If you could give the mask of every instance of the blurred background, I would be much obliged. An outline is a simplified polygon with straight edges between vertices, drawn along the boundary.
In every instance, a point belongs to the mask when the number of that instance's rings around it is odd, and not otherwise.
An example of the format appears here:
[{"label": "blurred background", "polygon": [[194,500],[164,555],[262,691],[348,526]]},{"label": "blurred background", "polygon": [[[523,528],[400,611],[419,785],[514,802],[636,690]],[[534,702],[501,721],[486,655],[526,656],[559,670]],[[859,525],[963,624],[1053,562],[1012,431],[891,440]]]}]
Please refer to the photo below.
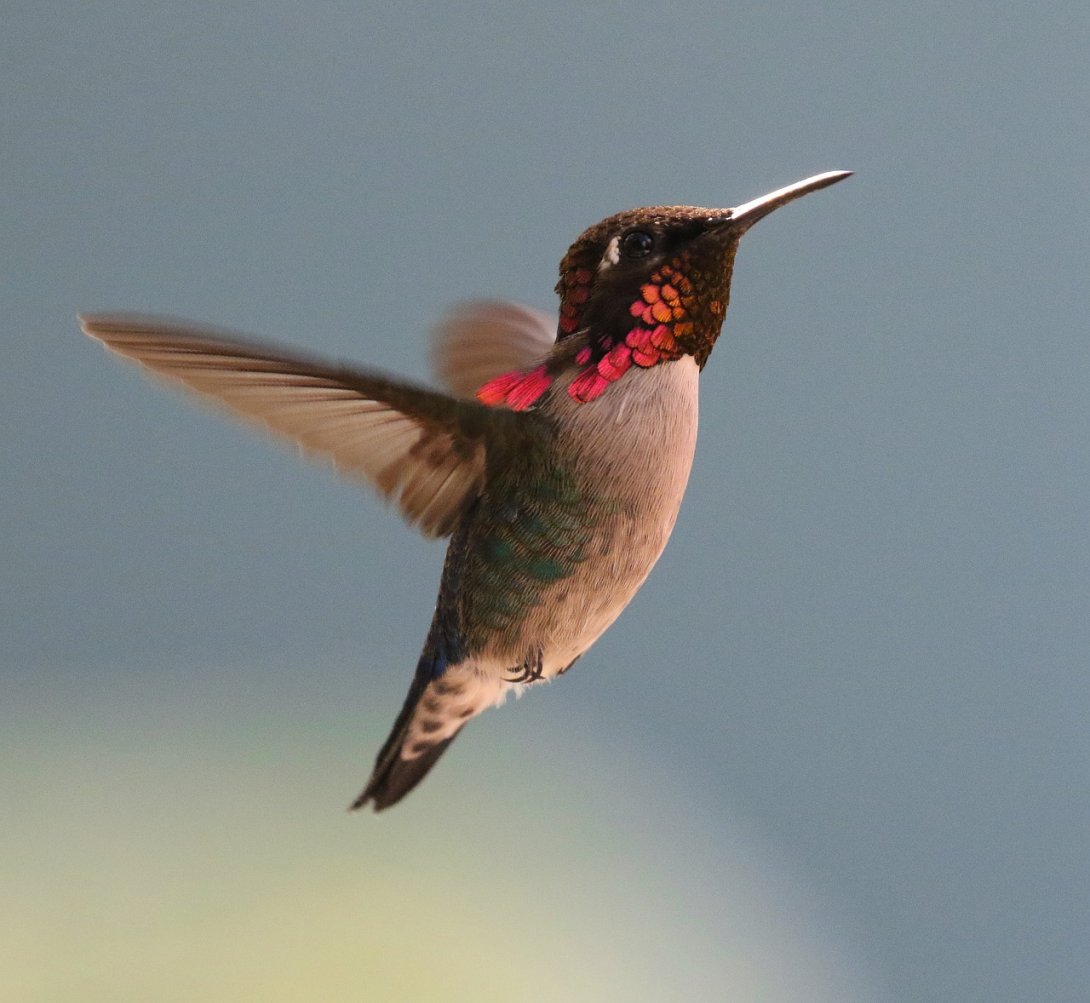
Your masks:
[{"label": "blurred background", "polygon": [[[0,433],[0,999],[25,1001],[342,1000],[1083,1000],[1090,991],[1090,738],[1088,732],[1090,413],[1087,6],[807,5],[225,3],[8,4],[0,44],[0,286],[3,304]],[[77,310],[134,309],[192,317],[426,379],[428,329],[458,299],[502,296],[552,310],[557,261],[582,228],[617,210],[653,203],[735,204],[817,172],[845,167],[857,176],[773,215],[742,242],[725,333],[702,379],[701,436],[692,482],[670,548],[626,614],[566,679],[474,722],[419,791],[383,817],[346,815],[403,698],[431,613],[442,555],[356,487],[139,376],[77,332]]]}]

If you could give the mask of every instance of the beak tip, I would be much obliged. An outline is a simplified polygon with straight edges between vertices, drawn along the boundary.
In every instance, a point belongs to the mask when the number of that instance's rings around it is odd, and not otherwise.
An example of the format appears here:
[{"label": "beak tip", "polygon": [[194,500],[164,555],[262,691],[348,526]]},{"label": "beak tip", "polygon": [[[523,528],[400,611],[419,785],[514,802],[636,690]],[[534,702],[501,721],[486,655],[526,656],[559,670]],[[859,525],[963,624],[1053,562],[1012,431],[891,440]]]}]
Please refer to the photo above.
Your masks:
[{"label": "beak tip", "polygon": [[850,177],[854,172],[846,170],[836,170],[815,175],[734,208],[730,217],[747,228],[769,213],[801,196],[818,190]]}]

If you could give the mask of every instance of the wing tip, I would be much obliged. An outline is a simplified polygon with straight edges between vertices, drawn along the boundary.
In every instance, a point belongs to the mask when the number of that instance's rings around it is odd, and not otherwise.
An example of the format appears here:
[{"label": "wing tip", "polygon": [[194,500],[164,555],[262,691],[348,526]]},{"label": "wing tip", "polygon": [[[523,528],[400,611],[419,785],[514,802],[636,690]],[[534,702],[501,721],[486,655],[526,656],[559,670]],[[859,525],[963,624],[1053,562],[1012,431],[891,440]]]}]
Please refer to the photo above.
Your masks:
[{"label": "wing tip", "polygon": [[103,326],[103,319],[105,315],[94,313],[81,313],[76,314],[76,318],[82,333],[100,342],[104,340],[99,328]]},{"label": "wing tip", "polygon": [[75,316],[82,331],[89,336],[108,344],[113,340],[122,340],[137,336],[158,341],[167,339],[188,342],[221,342],[248,351],[277,351],[292,355],[301,362],[320,363],[319,359],[309,359],[301,353],[270,342],[265,342],[246,333],[229,328],[188,319],[180,316],[137,311],[81,311]]}]

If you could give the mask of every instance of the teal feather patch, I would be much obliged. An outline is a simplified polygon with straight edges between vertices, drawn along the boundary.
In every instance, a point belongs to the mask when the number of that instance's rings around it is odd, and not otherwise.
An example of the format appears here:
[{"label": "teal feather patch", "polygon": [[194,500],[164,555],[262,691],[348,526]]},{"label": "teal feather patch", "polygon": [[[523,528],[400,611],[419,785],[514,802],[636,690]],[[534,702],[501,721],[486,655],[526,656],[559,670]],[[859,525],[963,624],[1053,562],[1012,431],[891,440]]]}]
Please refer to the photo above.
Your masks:
[{"label": "teal feather patch", "polygon": [[535,422],[535,434],[515,444],[490,468],[485,489],[470,520],[465,537],[464,620],[470,647],[479,638],[509,637],[519,627],[529,609],[543,602],[551,585],[569,577],[584,559],[594,520],[594,507],[578,487],[561,451],[555,449],[555,429],[547,420]]}]

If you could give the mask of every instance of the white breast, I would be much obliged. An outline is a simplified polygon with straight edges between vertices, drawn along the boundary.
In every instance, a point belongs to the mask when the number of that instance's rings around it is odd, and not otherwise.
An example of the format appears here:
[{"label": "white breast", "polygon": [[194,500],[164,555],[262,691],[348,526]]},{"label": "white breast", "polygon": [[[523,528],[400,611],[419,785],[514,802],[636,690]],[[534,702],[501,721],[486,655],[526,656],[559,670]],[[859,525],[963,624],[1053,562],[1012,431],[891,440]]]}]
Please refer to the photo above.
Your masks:
[{"label": "white breast", "polygon": [[556,388],[551,409],[575,449],[574,474],[590,502],[593,530],[583,561],[571,576],[551,587],[527,620],[523,642],[539,645],[544,654],[544,676],[550,678],[585,651],[612,623],[636,593],[663,551],[676,520],[692,466],[697,433],[699,368],[689,356],[647,369],[633,368],[595,400],[581,405],[567,396],[565,382]]},{"label": "white breast", "polygon": [[556,408],[556,416],[578,447],[577,470],[581,478],[603,486],[633,508],[632,516],[645,516],[666,525],[667,535],[672,527],[689,478],[695,448],[698,419],[698,368],[691,356],[645,369],[632,368],[597,399],[586,404],[575,403],[564,393]]}]

